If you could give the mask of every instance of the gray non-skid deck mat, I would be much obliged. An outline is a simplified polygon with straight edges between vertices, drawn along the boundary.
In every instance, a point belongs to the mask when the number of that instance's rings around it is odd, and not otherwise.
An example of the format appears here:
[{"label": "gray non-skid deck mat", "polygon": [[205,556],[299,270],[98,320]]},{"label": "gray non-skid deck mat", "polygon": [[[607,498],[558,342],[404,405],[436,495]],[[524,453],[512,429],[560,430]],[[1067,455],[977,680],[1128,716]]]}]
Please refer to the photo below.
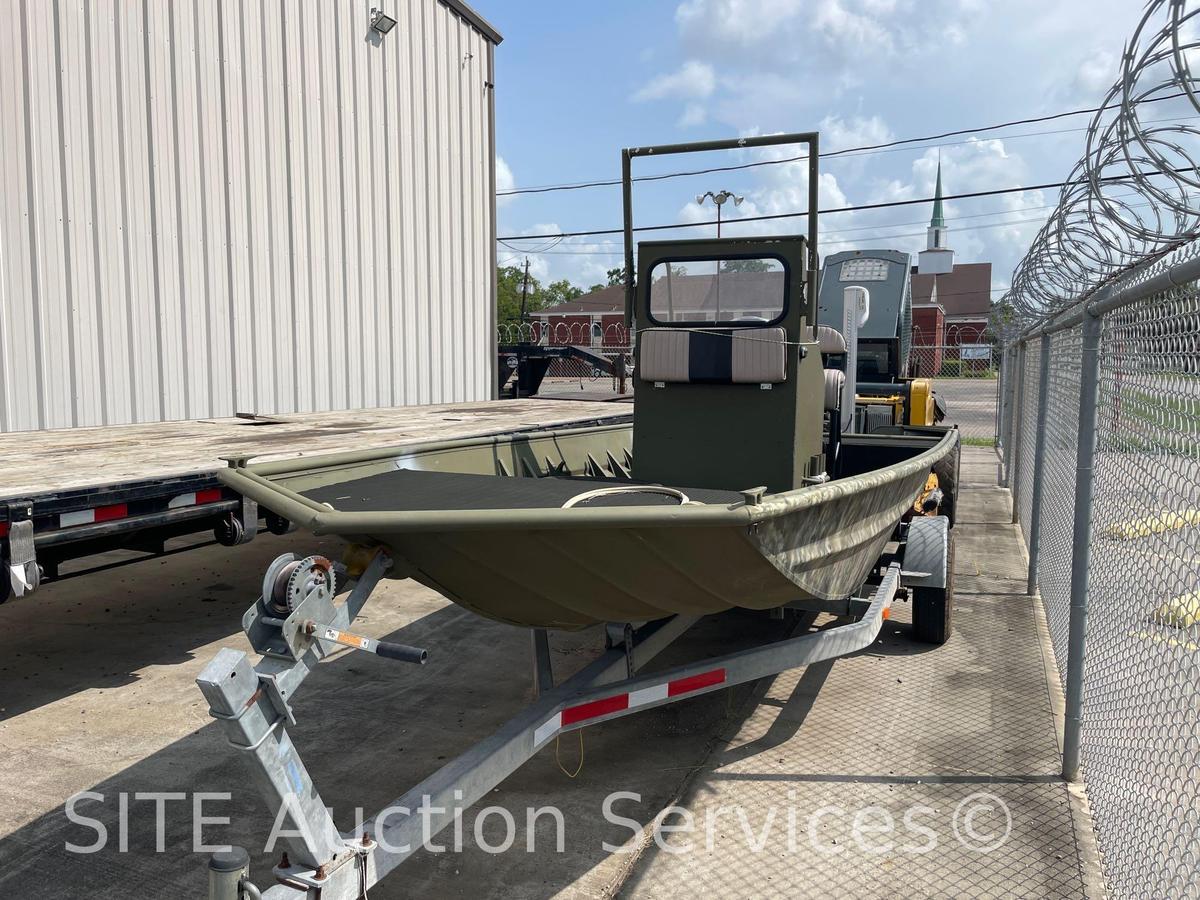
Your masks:
[{"label": "gray non-skid deck mat", "polygon": [[[570,476],[512,477],[401,469],[304,491],[305,496],[345,512],[370,512],[529,508],[559,508],[570,499],[586,491],[610,486],[635,487],[639,484],[624,480]],[[676,497],[652,492],[611,494],[586,505],[625,506],[674,505],[679,503]],[[727,505],[744,499],[737,491],[679,488],[689,499],[705,503]]]}]

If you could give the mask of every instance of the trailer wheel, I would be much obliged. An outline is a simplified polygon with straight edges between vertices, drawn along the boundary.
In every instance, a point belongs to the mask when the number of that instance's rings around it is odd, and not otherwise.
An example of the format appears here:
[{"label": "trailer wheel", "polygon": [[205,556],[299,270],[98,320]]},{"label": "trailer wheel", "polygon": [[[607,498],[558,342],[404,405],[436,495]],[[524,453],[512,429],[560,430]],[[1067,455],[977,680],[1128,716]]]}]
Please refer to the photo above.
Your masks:
[{"label": "trailer wheel", "polygon": [[240,517],[231,513],[220,520],[214,528],[214,537],[221,545],[231,547],[243,543],[245,528]]},{"label": "trailer wheel", "polygon": [[952,630],[954,549],[954,534],[946,517],[918,517],[913,518],[908,527],[903,561],[904,581],[909,588],[912,602],[913,633],[918,640],[936,644],[946,643]]},{"label": "trailer wheel", "polygon": [[266,527],[270,533],[277,535],[285,535],[295,530],[294,523],[282,516],[268,511],[265,516]]}]

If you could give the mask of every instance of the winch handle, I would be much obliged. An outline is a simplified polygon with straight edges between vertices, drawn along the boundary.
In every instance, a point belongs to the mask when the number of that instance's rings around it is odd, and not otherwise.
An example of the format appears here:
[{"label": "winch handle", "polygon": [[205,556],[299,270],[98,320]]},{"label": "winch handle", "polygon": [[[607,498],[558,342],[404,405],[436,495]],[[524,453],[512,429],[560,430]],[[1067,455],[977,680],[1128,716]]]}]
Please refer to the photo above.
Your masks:
[{"label": "winch handle", "polygon": [[310,621],[305,623],[306,633],[324,640],[354,649],[372,653],[381,657],[397,661],[422,665],[427,661],[428,653],[426,649],[395,642],[381,641],[338,629],[330,626]]}]

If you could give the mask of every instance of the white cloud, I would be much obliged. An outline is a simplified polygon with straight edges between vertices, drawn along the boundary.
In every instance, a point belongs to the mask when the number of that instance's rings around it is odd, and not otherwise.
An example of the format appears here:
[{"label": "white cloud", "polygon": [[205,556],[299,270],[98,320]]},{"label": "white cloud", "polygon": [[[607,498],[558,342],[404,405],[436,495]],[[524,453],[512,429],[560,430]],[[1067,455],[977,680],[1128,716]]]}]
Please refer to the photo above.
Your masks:
[{"label": "white cloud", "polygon": [[819,68],[831,59],[848,59],[867,54],[873,60],[891,56],[901,49],[916,45],[920,36],[928,34],[932,26],[953,24],[964,17],[955,4],[940,0],[920,4],[913,0],[685,0],[676,9],[676,21],[683,46],[698,57],[720,59],[723,67],[768,68],[782,62],[803,63],[808,69]]},{"label": "white cloud", "polygon": [[869,117],[855,116],[845,118],[835,115],[830,115],[821,120],[819,128],[823,152],[837,151],[850,148],[880,144],[893,140],[895,136],[884,120],[878,114]]},{"label": "white cloud", "polygon": [[1111,87],[1116,80],[1118,71],[1118,58],[1116,52],[1100,49],[1093,49],[1087,53],[1076,69],[1073,86],[1078,95],[1086,97],[1099,97]]},{"label": "white cloud", "polygon": [[[1006,283],[1012,269],[1028,248],[1030,241],[1051,210],[1045,208],[1056,198],[1036,189],[980,198],[946,201],[945,208],[949,229],[948,241],[959,262],[991,261],[993,265],[993,285]],[[1029,167],[1022,156],[1006,147],[1004,141],[971,139],[966,144],[943,148],[941,158],[944,192],[950,195],[1010,187],[1030,181]],[[911,166],[917,196],[932,196],[939,157],[937,150],[928,149]]]},{"label": "white cloud", "polygon": [[679,127],[693,127],[703,124],[707,119],[707,111],[703,105],[699,103],[689,103],[685,108],[683,113],[678,121]]},{"label": "white cloud", "polygon": [[[623,245],[621,241],[608,239],[600,240],[581,237],[565,237],[560,239],[540,237],[507,241],[498,248],[501,265],[523,266],[525,257],[530,259],[530,274],[543,284],[548,284],[565,278],[573,284],[585,289],[595,284],[606,284],[608,270],[622,265]],[[534,224],[521,230],[519,234],[534,235],[560,235],[564,229],[556,222]]]},{"label": "white cloud", "polygon": [[687,99],[702,99],[710,96],[716,88],[716,79],[713,67],[709,64],[694,60],[688,60],[675,72],[658,75],[636,92],[633,96],[634,101],[641,101],[678,98]]},{"label": "white cloud", "polygon": [[[495,176],[496,182],[496,189],[498,193],[512,190],[516,188],[516,181],[510,168],[502,156],[497,155]],[[515,198],[511,196],[497,196],[497,203],[500,207]]]}]

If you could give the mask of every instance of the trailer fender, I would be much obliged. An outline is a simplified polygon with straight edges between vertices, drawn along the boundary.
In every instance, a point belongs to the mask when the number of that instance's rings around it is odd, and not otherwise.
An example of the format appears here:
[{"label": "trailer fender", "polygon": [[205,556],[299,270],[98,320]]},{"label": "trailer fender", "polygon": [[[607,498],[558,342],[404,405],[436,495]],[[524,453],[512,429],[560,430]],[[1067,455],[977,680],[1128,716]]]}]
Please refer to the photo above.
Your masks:
[{"label": "trailer fender", "polygon": [[903,562],[902,584],[909,587],[946,588],[947,574],[949,523],[945,516],[927,517],[913,517],[908,527]]}]

